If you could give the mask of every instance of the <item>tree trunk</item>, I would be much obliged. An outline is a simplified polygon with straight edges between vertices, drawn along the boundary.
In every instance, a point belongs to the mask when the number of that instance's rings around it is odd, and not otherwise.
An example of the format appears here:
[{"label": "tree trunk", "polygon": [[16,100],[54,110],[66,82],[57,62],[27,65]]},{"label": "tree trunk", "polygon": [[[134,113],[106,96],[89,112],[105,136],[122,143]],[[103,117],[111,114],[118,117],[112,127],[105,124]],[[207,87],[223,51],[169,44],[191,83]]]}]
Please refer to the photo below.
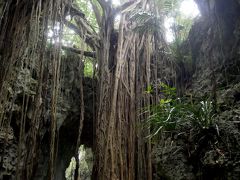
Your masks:
[{"label": "tree trunk", "polygon": [[[95,164],[97,171],[96,176],[101,180],[113,180],[117,179],[124,180],[128,179],[131,180],[136,179],[143,180],[152,180],[151,146],[150,141],[146,143],[144,139],[148,134],[137,127],[146,117],[140,117],[139,110],[150,104],[150,99],[144,92],[147,86],[150,85],[151,75],[151,71],[150,66],[153,54],[152,49],[155,45],[153,34],[148,32],[142,33],[138,33],[128,29],[128,24],[131,24],[131,20],[129,20],[129,12],[122,14],[118,34],[118,40],[116,54],[112,54],[115,45],[111,43],[111,35],[113,32],[113,21],[111,18],[111,11],[105,11],[105,15],[101,29],[101,48],[98,49],[97,56],[99,67],[99,89],[98,110],[96,130],[96,160]],[[109,62],[114,62],[114,67],[109,69]],[[142,1],[142,9],[146,8],[146,2]]]}]

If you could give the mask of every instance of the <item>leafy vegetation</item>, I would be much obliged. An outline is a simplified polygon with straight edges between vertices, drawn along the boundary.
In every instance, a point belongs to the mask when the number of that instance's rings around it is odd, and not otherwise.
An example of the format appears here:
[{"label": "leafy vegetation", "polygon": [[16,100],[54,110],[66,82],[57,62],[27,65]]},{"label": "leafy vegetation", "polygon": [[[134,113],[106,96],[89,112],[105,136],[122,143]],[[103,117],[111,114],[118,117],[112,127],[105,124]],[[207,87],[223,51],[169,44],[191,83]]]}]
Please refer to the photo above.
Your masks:
[{"label": "leafy vegetation", "polygon": [[184,47],[182,47],[183,43],[187,41],[187,39],[190,29],[192,25],[193,21],[191,18],[183,17],[180,15],[179,15],[175,17],[174,22],[172,28],[171,28],[174,35],[174,40],[170,45],[170,51],[172,55],[172,56],[176,62],[191,63],[191,55],[187,55],[187,54],[183,52]]},{"label": "leafy vegetation", "polygon": [[92,77],[93,75],[93,64],[91,59],[87,58],[86,58],[84,62],[84,76],[87,77]]},{"label": "leafy vegetation", "polygon": [[[161,92],[163,95],[160,101],[157,105],[153,105],[147,108],[145,112],[150,114],[143,126],[146,128],[150,129],[150,135],[147,137],[151,138],[155,136],[163,130],[166,131],[173,131],[176,129],[177,125],[182,124],[186,122],[191,122],[192,125],[201,129],[206,129],[213,125],[214,121],[214,117],[213,108],[212,102],[207,100],[205,101],[198,102],[194,104],[193,103],[185,102],[181,99],[176,97],[176,89],[167,85],[163,83],[160,83]],[[148,88],[146,92],[152,91],[152,88]]]},{"label": "leafy vegetation", "polygon": [[85,17],[89,23],[92,28],[96,31],[100,30],[99,29],[97,22],[96,17],[94,13],[92,8],[92,4],[93,4],[99,8],[99,3],[98,5],[97,0],[92,0],[88,1],[84,0],[75,0],[74,2],[74,6],[75,6],[82,10],[82,11],[85,15]]}]

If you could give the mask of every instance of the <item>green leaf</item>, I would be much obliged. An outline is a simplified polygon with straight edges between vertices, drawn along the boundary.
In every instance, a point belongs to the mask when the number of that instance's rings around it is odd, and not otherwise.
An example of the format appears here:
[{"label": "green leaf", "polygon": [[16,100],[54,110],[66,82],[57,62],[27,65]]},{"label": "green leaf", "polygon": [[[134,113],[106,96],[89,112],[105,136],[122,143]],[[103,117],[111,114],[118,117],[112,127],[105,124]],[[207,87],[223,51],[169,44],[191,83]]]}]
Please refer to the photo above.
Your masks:
[{"label": "green leaf", "polygon": [[145,93],[149,94],[153,92],[153,88],[150,84],[148,87],[147,85],[147,88],[145,92]]}]

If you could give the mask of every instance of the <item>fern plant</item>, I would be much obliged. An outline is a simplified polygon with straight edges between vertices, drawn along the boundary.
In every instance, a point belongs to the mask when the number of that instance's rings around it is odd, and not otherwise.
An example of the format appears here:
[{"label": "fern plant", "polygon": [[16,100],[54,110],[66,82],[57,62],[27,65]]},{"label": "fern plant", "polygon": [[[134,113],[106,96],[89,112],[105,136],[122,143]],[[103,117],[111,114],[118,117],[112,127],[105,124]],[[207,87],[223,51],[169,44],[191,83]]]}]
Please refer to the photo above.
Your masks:
[{"label": "fern plant", "polygon": [[143,127],[149,129],[151,133],[146,137],[151,138],[159,134],[162,130],[166,131],[170,131],[172,132],[176,130],[177,125],[182,124],[186,122],[190,122],[193,127],[197,127],[201,129],[205,129],[211,127],[214,122],[214,115],[213,106],[211,101],[201,101],[200,103],[192,104],[183,101],[179,98],[176,97],[176,89],[167,85],[163,83],[160,83],[161,91],[164,95],[158,104],[147,107],[144,112],[148,113],[149,115],[146,121],[143,123]]}]

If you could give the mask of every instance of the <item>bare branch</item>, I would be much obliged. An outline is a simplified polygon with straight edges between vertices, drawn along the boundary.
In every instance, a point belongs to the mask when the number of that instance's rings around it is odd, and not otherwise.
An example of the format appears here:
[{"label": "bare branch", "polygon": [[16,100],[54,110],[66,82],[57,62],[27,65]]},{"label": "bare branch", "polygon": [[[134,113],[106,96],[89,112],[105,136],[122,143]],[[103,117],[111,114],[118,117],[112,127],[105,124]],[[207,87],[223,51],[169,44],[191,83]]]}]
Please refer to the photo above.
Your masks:
[{"label": "bare branch", "polygon": [[80,10],[74,7],[70,6],[69,8],[69,12],[72,17],[74,17],[74,19],[82,20],[81,21],[81,26],[85,26],[84,27],[88,32],[90,34],[96,33],[94,29],[90,24],[85,17],[85,14]]},{"label": "bare branch", "polygon": [[84,18],[85,18],[85,14],[80,10],[77,9],[69,4],[67,5],[66,6],[66,7],[68,10],[71,16],[78,16]]},{"label": "bare branch", "polygon": [[127,2],[122,5],[119,6],[115,8],[114,14],[117,14],[122,11],[126,9],[134,3],[134,1],[129,1],[131,2]]},{"label": "bare branch", "polygon": [[75,17],[74,19],[76,23],[79,28],[83,28],[86,33],[92,36],[98,37],[97,36],[97,34],[94,29],[88,22],[88,21],[79,17]]},{"label": "bare branch", "polygon": [[80,28],[72,23],[66,20],[64,20],[64,24],[69,28],[71,29],[79,35],[81,39],[82,39],[94,50],[97,45],[96,39],[94,39],[94,37],[88,34],[84,33],[84,31]]},{"label": "bare branch", "polygon": [[104,11],[108,8],[111,6],[108,4],[109,3],[104,0],[97,0],[101,7],[102,7],[103,11]]},{"label": "bare branch", "polygon": [[97,34],[95,30],[87,20],[85,17],[85,14],[80,10],[76,8],[71,6],[72,5],[68,5],[70,15],[73,17],[77,25],[74,24],[70,22],[65,19],[64,21],[65,25],[76,32],[92,49],[95,49],[96,46],[98,46],[98,39],[99,39]]},{"label": "bare branch", "polygon": [[93,10],[95,14],[96,19],[99,26],[101,25],[102,18],[99,8],[98,9],[97,5],[94,4],[92,0],[90,0]]},{"label": "bare branch", "polygon": [[115,12],[114,13],[116,14],[120,12],[123,12],[121,13],[129,11],[133,9],[139,4],[141,3],[141,0],[137,0],[139,1],[133,1],[127,2],[120,6],[116,8],[115,7]]},{"label": "bare branch", "polygon": [[96,58],[96,53],[94,52],[85,51],[78,49],[70,47],[64,46],[62,46],[62,49],[65,50],[70,51],[77,54],[81,54],[87,57]]}]

